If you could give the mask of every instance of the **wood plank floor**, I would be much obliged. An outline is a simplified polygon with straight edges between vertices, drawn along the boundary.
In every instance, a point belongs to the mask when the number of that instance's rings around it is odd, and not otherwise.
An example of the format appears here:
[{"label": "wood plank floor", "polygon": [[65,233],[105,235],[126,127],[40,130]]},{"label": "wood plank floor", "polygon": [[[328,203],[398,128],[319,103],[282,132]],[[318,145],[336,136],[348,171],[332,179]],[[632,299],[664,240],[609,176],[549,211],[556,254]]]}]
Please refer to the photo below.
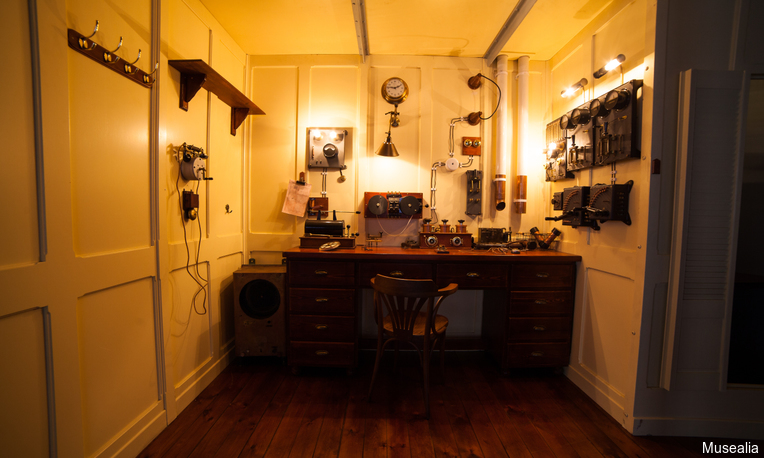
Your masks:
[{"label": "wood plank floor", "polygon": [[[545,370],[514,371],[508,378],[499,376],[494,363],[480,352],[448,352],[446,360],[446,381],[441,378],[437,365],[433,365],[431,391],[431,418],[424,419],[420,369],[414,353],[402,353],[397,371],[393,371],[391,355],[386,355],[370,403],[367,398],[374,353],[362,352],[360,365],[355,374],[349,377],[343,370],[306,368],[297,377],[278,361],[237,359],[200,394],[139,456],[153,457],[487,457],[702,457],[702,438],[633,437],[566,378]],[[746,441],[723,439],[713,443],[740,444]]]}]

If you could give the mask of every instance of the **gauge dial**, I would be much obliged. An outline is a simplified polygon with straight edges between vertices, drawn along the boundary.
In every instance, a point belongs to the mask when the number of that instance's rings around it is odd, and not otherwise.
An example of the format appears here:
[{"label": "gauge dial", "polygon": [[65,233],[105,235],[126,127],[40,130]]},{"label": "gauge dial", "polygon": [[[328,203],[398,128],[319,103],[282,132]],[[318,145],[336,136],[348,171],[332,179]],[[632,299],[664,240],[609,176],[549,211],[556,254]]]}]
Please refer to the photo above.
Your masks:
[{"label": "gauge dial", "polygon": [[574,125],[583,125],[588,124],[591,118],[588,108],[577,108],[572,111],[571,116],[571,120]]},{"label": "gauge dial", "polygon": [[403,102],[408,97],[408,86],[403,79],[396,77],[392,77],[385,81],[382,86],[382,96],[387,102],[396,105]]},{"label": "gauge dial", "polygon": [[559,125],[560,129],[564,130],[568,130],[573,128],[574,126],[571,121],[570,117],[566,114],[561,117],[559,121]]},{"label": "gauge dial", "polygon": [[625,108],[629,105],[630,99],[630,93],[628,90],[623,89],[619,90],[615,90],[611,91],[607,94],[605,98],[604,107],[609,110],[614,110],[619,111]]},{"label": "gauge dial", "polygon": [[602,117],[606,116],[609,112],[609,110],[606,110],[601,100],[599,98],[592,100],[589,106],[589,110],[592,117]]}]

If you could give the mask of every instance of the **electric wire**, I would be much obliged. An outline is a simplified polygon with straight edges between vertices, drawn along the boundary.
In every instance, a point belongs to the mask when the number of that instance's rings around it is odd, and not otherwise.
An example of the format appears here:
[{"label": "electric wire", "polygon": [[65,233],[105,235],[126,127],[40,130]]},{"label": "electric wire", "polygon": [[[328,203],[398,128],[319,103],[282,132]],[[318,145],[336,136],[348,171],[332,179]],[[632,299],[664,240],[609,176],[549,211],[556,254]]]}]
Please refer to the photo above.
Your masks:
[{"label": "electric wire", "polygon": [[[207,313],[206,304],[207,297],[206,288],[191,272],[190,267],[190,262],[191,258],[187,233],[184,220],[182,222],[182,226],[184,237],[184,244],[186,248],[187,261],[186,262],[186,270],[188,274],[200,288],[194,295],[192,299],[192,305],[194,312],[199,315],[203,315]],[[183,201],[179,186],[179,182],[181,174],[181,168],[182,156],[178,156],[179,167],[175,187],[178,194],[181,217],[183,220]],[[204,293],[202,307],[203,312],[199,313],[196,304],[196,299],[202,290]],[[198,268],[199,250],[197,250],[196,265],[197,276],[198,274]],[[201,244],[201,227],[200,225],[199,244],[199,248]],[[186,144],[184,143],[180,148],[185,148]],[[208,281],[204,278],[205,283]],[[198,190],[198,183],[197,185],[197,192]]]},{"label": "electric wire", "polygon": [[412,220],[414,215],[412,214],[408,220],[408,221],[405,227],[397,234],[391,234],[386,231],[382,225],[378,215],[376,215],[376,219],[380,228],[386,234],[390,236],[399,236],[403,234],[405,232]]},{"label": "electric wire", "polygon": [[489,81],[494,84],[497,88],[498,92],[498,97],[497,104],[490,116],[486,117],[480,117],[481,120],[487,120],[493,117],[497,110],[498,110],[501,100],[502,95],[501,90],[499,86],[496,82],[489,78],[484,75],[481,74],[481,77]]}]

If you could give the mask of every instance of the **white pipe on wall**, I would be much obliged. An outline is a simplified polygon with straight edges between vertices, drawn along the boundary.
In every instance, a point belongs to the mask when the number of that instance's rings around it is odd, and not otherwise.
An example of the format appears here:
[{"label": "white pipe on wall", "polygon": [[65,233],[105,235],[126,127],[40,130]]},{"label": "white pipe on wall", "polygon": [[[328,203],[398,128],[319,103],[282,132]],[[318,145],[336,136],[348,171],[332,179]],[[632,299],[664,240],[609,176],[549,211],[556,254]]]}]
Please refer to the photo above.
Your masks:
[{"label": "white pipe on wall", "polygon": [[516,177],[517,189],[514,202],[518,213],[525,213],[526,201],[526,181],[523,177],[527,177],[527,172],[525,169],[525,155],[527,154],[529,114],[529,56],[522,56],[518,58],[518,72],[517,76],[518,88],[518,116],[517,159]]},{"label": "white pipe on wall", "polygon": [[508,57],[505,55],[499,55],[496,59],[496,74],[497,84],[501,92],[501,98],[496,115],[497,132],[496,137],[497,142],[496,151],[496,172],[494,180],[495,186],[495,204],[496,210],[502,211],[506,206],[505,200],[506,192],[506,166],[508,135],[507,112],[508,86],[507,82],[508,68]]}]

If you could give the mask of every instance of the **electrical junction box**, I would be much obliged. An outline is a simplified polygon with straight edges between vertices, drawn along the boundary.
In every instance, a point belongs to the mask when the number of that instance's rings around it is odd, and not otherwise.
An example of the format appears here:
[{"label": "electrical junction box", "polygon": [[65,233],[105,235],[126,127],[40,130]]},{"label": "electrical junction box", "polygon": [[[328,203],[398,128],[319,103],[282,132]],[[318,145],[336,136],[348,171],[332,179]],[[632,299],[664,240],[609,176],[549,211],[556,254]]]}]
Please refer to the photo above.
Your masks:
[{"label": "electrical junction box", "polygon": [[352,149],[352,128],[337,127],[339,128],[307,128],[307,139],[306,143],[307,147],[308,169],[345,169],[345,156],[351,153]]}]

